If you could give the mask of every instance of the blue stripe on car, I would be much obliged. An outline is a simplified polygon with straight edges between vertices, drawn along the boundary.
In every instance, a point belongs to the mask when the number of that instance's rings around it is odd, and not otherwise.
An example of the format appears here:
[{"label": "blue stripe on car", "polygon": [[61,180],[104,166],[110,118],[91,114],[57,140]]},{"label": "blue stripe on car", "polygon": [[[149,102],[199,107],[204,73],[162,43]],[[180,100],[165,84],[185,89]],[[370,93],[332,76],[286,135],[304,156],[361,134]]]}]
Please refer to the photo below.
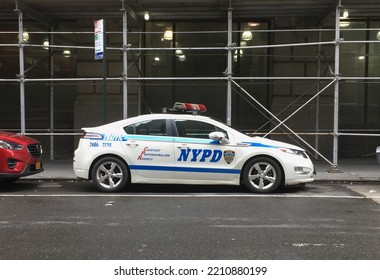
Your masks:
[{"label": "blue stripe on car", "polygon": [[243,144],[247,144],[254,147],[270,148],[280,148],[277,146],[269,145],[260,143],[248,142],[243,142]]},{"label": "blue stripe on car", "polygon": [[234,174],[240,174],[240,170],[238,169],[232,169],[212,168],[203,168],[183,167],[159,166],[136,165],[132,165],[128,167],[132,170],[143,170],[160,171],[164,171],[185,172],[189,172],[210,173],[215,173]]}]

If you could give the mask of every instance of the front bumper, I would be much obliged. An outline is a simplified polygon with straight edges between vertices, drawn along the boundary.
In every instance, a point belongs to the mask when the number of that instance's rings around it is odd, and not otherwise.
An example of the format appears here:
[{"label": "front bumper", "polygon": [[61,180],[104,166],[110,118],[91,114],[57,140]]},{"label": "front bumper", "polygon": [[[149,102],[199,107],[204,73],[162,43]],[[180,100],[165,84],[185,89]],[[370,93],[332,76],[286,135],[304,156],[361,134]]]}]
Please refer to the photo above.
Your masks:
[{"label": "front bumper", "polygon": [[309,183],[314,181],[314,178],[313,178],[316,173],[315,168],[313,164],[310,159],[300,159],[300,158],[294,163],[294,159],[292,159],[293,162],[287,162],[284,167],[285,175],[285,185],[295,185],[300,184]]},{"label": "front bumper", "polygon": [[17,178],[32,175],[40,173],[44,171],[43,165],[41,161],[35,163],[26,165],[22,172],[14,172],[4,173],[0,173],[0,178]]}]

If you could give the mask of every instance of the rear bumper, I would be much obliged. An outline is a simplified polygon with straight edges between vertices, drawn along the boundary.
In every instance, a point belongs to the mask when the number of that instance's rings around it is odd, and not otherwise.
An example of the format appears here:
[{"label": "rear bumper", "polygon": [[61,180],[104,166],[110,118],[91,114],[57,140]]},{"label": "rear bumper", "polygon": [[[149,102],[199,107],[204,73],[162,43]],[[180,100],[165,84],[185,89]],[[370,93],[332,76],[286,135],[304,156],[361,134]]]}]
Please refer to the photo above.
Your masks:
[{"label": "rear bumper", "polygon": [[80,169],[75,167],[75,164],[73,169],[76,176],[77,177],[83,179],[89,179],[89,175],[88,177],[89,171],[86,169]]}]

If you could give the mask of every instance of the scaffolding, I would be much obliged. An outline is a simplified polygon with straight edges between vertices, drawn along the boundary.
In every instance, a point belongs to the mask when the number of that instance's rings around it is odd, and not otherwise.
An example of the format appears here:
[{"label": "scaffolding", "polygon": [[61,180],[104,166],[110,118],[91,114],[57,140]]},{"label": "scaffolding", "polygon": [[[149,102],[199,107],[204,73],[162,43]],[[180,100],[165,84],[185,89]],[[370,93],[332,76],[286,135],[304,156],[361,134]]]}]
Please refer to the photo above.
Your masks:
[{"label": "scaffolding", "polygon": [[[379,44],[380,40],[372,41],[365,40],[345,41],[340,37],[340,18],[342,7],[340,0],[335,11],[335,29],[326,30],[321,27],[314,29],[284,30],[260,30],[260,32],[274,33],[279,32],[319,32],[318,41],[314,42],[260,45],[261,46],[238,46],[233,43],[233,33],[242,31],[233,31],[233,7],[230,6],[227,10],[228,27],[226,32],[228,40],[225,47],[164,47],[160,48],[154,47],[143,47],[141,43],[144,32],[139,29],[140,43],[139,47],[133,47],[128,41],[128,17],[130,10],[127,6],[125,1],[121,1],[122,25],[122,47],[106,47],[107,52],[113,51],[122,53],[122,72],[120,77],[107,77],[105,81],[114,81],[122,83],[123,109],[123,118],[130,117],[128,110],[129,95],[128,90],[128,82],[155,81],[222,81],[227,84],[226,93],[226,124],[231,125],[232,121],[232,99],[233,87],[238,89],[251,101],[262,109],[274,125],[271,130],[261,133],[266,137],[273,135],[278,128],[284,128],[283,134],[289,134],[295,137],[314,154],[316,158],[321,158],[331,165],[329,172],[340,172],[338,150],[339,136],[380,136],[380,134],[354,133],[341,132],[339,128],[339,86],[341,81],[379,81],[380,77],[343,77],[340,73],[340,48],[342,44],[366,44],[370,43]],[[50,136],[50,158],[55,159],[54,144],[54,136],[79,136],[81,132],[59,132],[54,127],[54,83],[69,82],[77,82],[102,81],[103,77],[92,77],[80,78],[76,77],[64,78],[55,78],[53,69],[49,78],[26,78],[25,73],[29,70],[24,68],[24,48],[40,48],[45,46],[37,44],[30,44],[23,39],[24,28],[23,23],[23,14],[33,12],[37,18],[42,16],[16,1],[16,9],[18,20],[18,44],[0,44],[0,47],[17,47],[19,51],[19,73],[17,78],[11,79],[0,79],[0,82],[13,82],[19,84],[20,100],[20,129],[19,133],[29,135]],[[263,77],[235,77],[232,72],[232,67],[234,52],[252,49],[269,49],[291,47],[308,47],[315,46],[319,48],[317,60],[318,74],[314,77],[277,76]],[[128,62],[128,56],[135,52],[139,53],[153,51],[159,52],[164,51],[174,52],[179,49],[185,51],[198,51],[205,50],[227,52],[226,70],[223,76],[211,77],[145,77],[139,69],[139,76],[127,75],[132,64],[141,70],[141,61]],[[285,118],[281,119],[262,104],[249,92],[238,81],[251,79],[266,81],[286,80],[299,81],[312,81],[318,84],[317,91],[309,99]],[[25,83],[50,82],[50,127],[44,132],[27,132],[25,122]],[[289,119],[294,117],[300,110],[312,102],[317,102],[315,131],[307,134],[316,137],[314,147],[300,136],[306,134],[297,132],[290,128],[286,123]],[[333,131],[319,132],[319,96],[328,89],[333,89]],[[64,45],[55,45],[52,40],[56,34],[93,34],[93,32],[60,32],[54,31],[54,22],[43,16],[43,20],[49,27],[49,59],[50,69],[53,68],[54,61],[53,50],[66,48],[75,49],[84,49],[93,50],[94,46]],[[321,61],[320,48],[325,45],[334,46],[334,67],[330,69],[331,77],[322,77],[320,73]],[[319,140],[320,135],[328,135],[333,137],[333,150],[331,161],[319,151]],[[321,41],[321,34],[326,31],[335,33],[335,40]],[[139,92],[138,108],[141,108],[142,99]],[[320,87],[321,81],[328,83],[324,87]]]}]

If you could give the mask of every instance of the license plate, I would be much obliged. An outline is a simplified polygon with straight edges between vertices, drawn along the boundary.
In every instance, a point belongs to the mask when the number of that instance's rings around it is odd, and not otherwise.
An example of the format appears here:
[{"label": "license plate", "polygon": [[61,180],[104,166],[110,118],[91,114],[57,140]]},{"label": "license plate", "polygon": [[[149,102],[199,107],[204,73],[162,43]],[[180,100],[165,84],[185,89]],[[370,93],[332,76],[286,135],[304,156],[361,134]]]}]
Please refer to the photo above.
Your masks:
[{"label": "license plate", "polygon": [[41,162],[36,162],[35,167],[36,171],[37,170],[41,169]]}]

